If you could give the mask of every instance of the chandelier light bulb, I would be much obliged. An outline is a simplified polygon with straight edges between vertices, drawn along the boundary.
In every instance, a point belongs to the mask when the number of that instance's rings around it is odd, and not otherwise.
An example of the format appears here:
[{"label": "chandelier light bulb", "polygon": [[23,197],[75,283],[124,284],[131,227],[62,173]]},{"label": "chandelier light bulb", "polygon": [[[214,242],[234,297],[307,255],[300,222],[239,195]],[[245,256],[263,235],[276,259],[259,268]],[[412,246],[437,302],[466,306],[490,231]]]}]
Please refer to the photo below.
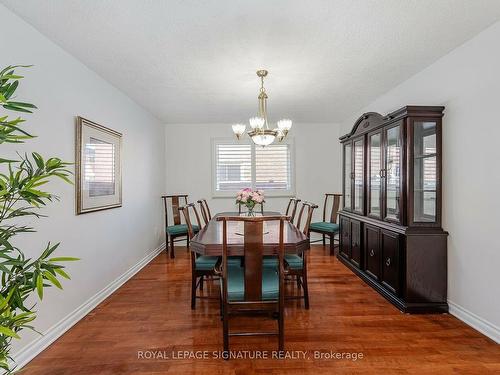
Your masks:
[{"label": "chandelier light bulb", "polygon": [[283,119],[279,121],[278,120],[277,125],[279,130],[286,136],[289,130],[291,129],[292,125],[292,121],[289,119]]},{"label": "chandelier light bulb", "polygon": [[268,134],[260,134],[258,135],[254,135],[252,138],[253,142],[257,145],[264,147],[269,145],[274,142],[275,137],[274,135]]},{"label": "chandelier light bulb", "polygon": [[250,125],[253,130],[258,129],[262,129],[265,123],[265,119],[261,117],[253,117],[249,119],[249,121]]},{"label": "chandelier light bulb", "polygon": [[246,127],[246,125],[244,124],[234,124],[233,126],[232,124],[232,129],[238,140],[244,134]]}]

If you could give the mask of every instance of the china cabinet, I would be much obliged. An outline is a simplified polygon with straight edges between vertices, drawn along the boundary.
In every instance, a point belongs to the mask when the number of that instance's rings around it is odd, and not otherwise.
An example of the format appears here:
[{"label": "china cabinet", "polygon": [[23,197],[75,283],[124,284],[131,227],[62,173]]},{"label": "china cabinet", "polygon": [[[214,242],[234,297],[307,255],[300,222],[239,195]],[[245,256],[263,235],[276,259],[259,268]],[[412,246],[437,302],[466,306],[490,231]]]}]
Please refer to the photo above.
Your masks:
[{"label": "china cabinet", "polygon": [[343,148],[343,190],[344,196],[343,209],[339,212],[340,236],[339,259],[402,311],[418,313],[447,311],[447,233],[441,227],[441,186],[442,182],[441,159],[442,120],[444,107],[436,106],[407,106],[385,116],[372,112],[362,115],[355,123],[350,133],[339,138]]}]

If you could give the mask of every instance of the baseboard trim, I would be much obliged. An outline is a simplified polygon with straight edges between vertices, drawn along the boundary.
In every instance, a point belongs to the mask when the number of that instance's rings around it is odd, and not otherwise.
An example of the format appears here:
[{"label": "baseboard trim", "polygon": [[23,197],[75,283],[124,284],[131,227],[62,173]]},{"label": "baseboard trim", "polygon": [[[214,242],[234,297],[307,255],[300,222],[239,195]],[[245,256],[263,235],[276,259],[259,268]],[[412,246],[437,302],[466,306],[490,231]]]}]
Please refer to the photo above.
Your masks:
[{"label": "baseboard trim", "polygon": [[500,328],[482,318],[452,301],[448,300],[449,309],[449,313],[453,315],[457,318],[473,328],[491,339],[500,345]]},{"label": "baseboard trim", "polygon": [[149,253],[133,266],[103,289],[97,293],[60,321],[47,330],[43,336],[40,336],[28,344],[19,351],[13,355],[16,368],[20,369],[26,365],[41,352],[61,336],[74,325],[89,313],[127,281],[145,266],[165,248],[165,242]]}]

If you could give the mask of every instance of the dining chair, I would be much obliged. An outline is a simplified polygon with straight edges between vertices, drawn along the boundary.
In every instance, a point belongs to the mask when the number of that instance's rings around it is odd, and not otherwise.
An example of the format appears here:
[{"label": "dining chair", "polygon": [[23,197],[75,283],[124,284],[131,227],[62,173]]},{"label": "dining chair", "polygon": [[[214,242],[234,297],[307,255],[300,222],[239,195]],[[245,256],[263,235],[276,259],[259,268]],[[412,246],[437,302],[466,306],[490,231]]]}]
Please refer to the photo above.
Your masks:
[{"label": "dining chair", "polygon": [[[284,216],[240,217],[241,216],[225,217],[217,217],[217,221],[222,221],[223,241],[223,250],[221,270],[222,281],[221,296],[221,302],[223,325],[223,351],[229,351],[229,338],[235,336],[269,335],[278,336],[278,350],[284,350],[284,226],[288,218]],[[230,332],[229,325],[229,318],[242,313],[250,314],[267,313],[278,320],[278,330],[267,332]],[[263,230],[264,222],[279,221],[279,237],[278,252],[279,265],[277,269],[263,267],[263,255],[264,251],[263,240]],[[233,222],[243,222],[243,246],[244,266],[231,266],[229,262],[228,247],[229,237],[233,236],[227,225]]]},{"label": "dining chair", "polygon": [[205,224],[206,226],[208,223],[211,219],[212,218],[210,209],[206,200],[207,199],[201,199],[197,201],[199,204],[202,217]]},{"label": "dining chair", "polygon": [[[264,214],[264,204],[262,203],[256,203],[256,207],[258,204],[260,207],[260,212],[263,216]],[[240,215],[243,211],[242,210],[242,206],[244,205],[240,204],[238,206],[238,212]]]},{"label": "dining chair", "polygon": [[[334,247],[335,236],[339,231],[339,226],[337,222],[338,211],[340,206],[340,201],[343,194],[330,193],[326,193],[324,202],[323,211],[323,222],[315,222],[311,223],[309,231],[322,234],[322,241],[324,246],[326,245],[326,241],[325,237],[329,235],[330,241],[330,255],[334,255]],[[328,221],[327,222],[326,216],[328,203],[331,197],[332,199],[332,206],[330,214]]]},{"label": "dining chair", "polygon": [[[174,243],[182,240],[186,238],[187,247],[189,251],[189,241],[188,228],[187,224],[182,224],[181,216],[179,210],[181,200],[183,200],[184,204],[188,204],[188,195],[184,194],[177,195],[166,195],[162,197],[164,203],[165,225],[166,252],[168,253],[170,246],[170,257],[175,258]],[[169,205],[171,208],[173,220],[173,225],[169,225]],[[195,233],[199,231],[200,227],[195,225],[194,224],[193,229]]]},{"label": "dining chair", "polygon": [[288,203],[285,215],[291,217],[290,222],[293,224],[295,217],[298,203],[302,200],[294,197],[292,199],[291,197]]},{"label": "dining chair", "polygon": [[[286,299],[304,299],[304,304],[306,309],[309,309],[309,296],[308,289],[307,266],[307,252],[304,251],[299,254],[285,254],[285,262],[288,275],[295,276],[297,281],[297,287],[303,291],[302,296],[287,296]],[[303,202],[299,214],[297,222],[297,228],[300,230],[309,238],[309,230],[314,210],[318,207],[316,204],[308,202]],[[301,230],[300,226],[304,217],[304,224]]]},{"label": "dining chair", "polygon": [[[208,298],[210,297],[197,296],[196,292],[198,289],[203,290],[204,278],[208,276],[217,276],[216,271],[216,267],[220,260],[219,256],[211,256],[199,255],[192,251],[191,254],[191,309],[196,309],[196,298]],[[191,209],[196,219],[197,226],[201,228],[200,218],[197,211],[194,202],[178,208],[183,213],[188,229],[188,234],[190,238],[193,238],[195,234],[195,225],[192,224],[191,217],[189,210]]]}]

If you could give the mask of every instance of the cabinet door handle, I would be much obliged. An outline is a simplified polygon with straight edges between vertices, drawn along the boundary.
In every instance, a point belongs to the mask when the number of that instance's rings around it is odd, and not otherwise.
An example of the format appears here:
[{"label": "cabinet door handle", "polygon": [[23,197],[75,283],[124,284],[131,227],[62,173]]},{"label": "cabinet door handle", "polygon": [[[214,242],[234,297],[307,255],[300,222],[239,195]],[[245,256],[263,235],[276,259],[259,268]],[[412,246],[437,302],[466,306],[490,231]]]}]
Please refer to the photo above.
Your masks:
[{"label": "cabinet door handle", "polygon": [[369,255],[370,253],[371,258],[372,257],[376,254],[375,253],[373,249],[371,249]]},{"label": "cabinet door handle", "polygon": [[389,267],[391,263],[391,258],[389,257],[387,258],[385,263],[387,267]]},{"label": "cabinet door handle", "polygon": [[383,172],[382,168],[379,172],[379,177],[382,178],[383,178]]}]

